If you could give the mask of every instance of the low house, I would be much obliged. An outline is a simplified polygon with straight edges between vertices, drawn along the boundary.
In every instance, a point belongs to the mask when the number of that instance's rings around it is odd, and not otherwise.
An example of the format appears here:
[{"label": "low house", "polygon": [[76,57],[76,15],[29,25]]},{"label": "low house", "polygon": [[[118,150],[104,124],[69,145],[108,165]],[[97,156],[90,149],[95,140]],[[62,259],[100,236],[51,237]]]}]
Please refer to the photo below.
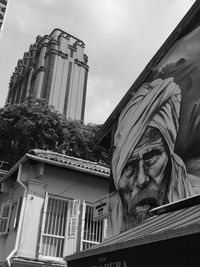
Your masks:
[{"label": "low house", "polygon": [[9,266],[62,266],[64,263],[63,257],[90,247],[103,241],[106,235],[106,220],[102,220],[97,222],[93,222],[93,203],[100,198],[108,194],[109,182],[109,169],[92,162],[47,151],[38,150],[36,149],[27,154],[1,179],[0,208],[0,261],[3,266],[6,262]]}]

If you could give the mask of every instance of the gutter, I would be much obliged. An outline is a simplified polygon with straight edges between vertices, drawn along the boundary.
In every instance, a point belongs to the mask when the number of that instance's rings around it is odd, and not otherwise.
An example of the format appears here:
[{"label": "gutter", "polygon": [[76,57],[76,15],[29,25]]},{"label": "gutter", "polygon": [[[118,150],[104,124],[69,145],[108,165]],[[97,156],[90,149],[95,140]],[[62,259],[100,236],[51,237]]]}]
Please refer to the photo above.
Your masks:
[{"label": "gutter", "polygon": [[25,154],[10,170],[0,179],[0,183],[1,183],[7,180],[19,167],[19,166],[27,160],[27,155]]},{"label": "gutter", "polygon": [[20,163],[17,177],[17,181],[24,189],[24,191],[22,203],[20,215],[18,227],[16,236],[15,245],[15,246],[11,253],[7,256],[6,261],[9,267],[11,267],[12,266],[11,261],[11,259],[17,251],[19,243],[21,231],[23,218],[24,216],[25,207],[27,194],[27,188],[24,183],[20,180],[21,178],[22,168],[22,164]]}]

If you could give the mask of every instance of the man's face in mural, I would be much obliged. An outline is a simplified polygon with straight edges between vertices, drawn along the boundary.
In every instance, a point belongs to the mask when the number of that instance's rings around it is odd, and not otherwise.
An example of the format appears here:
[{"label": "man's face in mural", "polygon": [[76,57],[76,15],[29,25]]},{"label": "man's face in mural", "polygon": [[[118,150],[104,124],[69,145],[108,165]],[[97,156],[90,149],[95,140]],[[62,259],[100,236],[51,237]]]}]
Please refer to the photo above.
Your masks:
[{"label": "man's face in mural", "polygon": [[149,211],[153,208],[165,203],[167,187],[168,187],[169,179],[166,174],[166,167],[169,159],[165,143],[161,134],[156,128],[148,127],[146,131],[135,148],[124,168],[119,182],[119,192],[123,203],[124,213],[124,218],[125,230],[149,217]]}]

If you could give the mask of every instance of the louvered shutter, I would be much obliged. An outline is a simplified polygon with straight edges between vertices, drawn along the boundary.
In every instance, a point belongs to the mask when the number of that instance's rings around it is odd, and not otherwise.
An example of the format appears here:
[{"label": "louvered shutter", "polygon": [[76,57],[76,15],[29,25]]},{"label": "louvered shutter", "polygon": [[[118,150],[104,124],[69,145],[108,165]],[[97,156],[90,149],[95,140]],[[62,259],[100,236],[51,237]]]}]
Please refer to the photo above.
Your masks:
[{"label": "louvered shutter", "polygon": [[44,231],[45,227],[46,217],[48,202],[49,196],[48,197],[48,192],[46,192],[45,195],[44,202],[42,210],[42,216],[41,225],[41,229],[40,244],[39,253],[42,254],[43,238]]},{"label": "louvered shutter", "polygon": [[108,220],[106,217],[103,221],[103,240],[104,240],[108,238]]},{"label": "louvered shutter", "polygon": [[0,235],[6,234],[8,232],[10,217],[11,216],[12,204],[10,203],[3,203],[2,206],[0,217]]},{"label": "louvered shutter", "polygon": [[76,252],[77,252],[78,240],[78,230],[80,211],[80,205],[81,201],[77,199],[72,200],[74,201],[69,201],[68,204],[68,209],[66,235],[65,249],[64,250],[65,255],[70,255]]},{"label": "louvered shutter", "polygon": [[74,238],[76,236],[78,225],[79,210],[80,204],[80,200],[77,200],[77,199],[70,202],[69,203],[69,210],[68,233],[68,237],[70,238]]}]

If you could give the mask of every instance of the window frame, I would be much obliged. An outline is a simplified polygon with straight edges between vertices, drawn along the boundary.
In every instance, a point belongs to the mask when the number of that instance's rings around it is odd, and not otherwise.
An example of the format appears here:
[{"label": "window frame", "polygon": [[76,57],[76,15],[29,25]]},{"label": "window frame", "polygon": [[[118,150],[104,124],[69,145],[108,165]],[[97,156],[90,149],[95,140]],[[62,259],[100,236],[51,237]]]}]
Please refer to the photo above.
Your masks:
[{"label": "window frame", "polygon": [[[40,259],[49,260],[54,260],[62,262],[64,261],[63,258],[64,255],[60,256],[62,257],[58,257],[51,255],[44,255],[43,250],[43,246],[44,246],[43,242],[43,238],[45,237],[49,237],[53,239],[59,238],[64,240],[64,244],[62,248],[62,254],[64,253],[65,249],[65,245],[67,233],[68,225],[68,214],[69,204],[69,200],[68,198],[64,198],[50,194],[47,192],[46,191],[44,202],[41,219],[41,229],[40,236],[39,253],[39,257]],[[64,203],[67,205],[66,209],[66,216],[64,220],[65,224],[63,226],[65,230],[65,233],[61,236],[53,235],[45,233],[46,222],[48,209],[48,205],[49,199],[52,199],[59,200],[67,202],[68,203]]]},{"label": "window frame", "polygon": [[[8,234],[9,230],[10,219],[11,217],[12,207],[12,203],[10,202],[4,202],[6,203],[2,203],[2,205],[0,215],[0,231],[1,229],[2,220],[5,220],[6,222],[5,230],[0,232],[0,236],[7,234]],[[8,209],[8,214],[7,216],[3,216],[4,213],[6,208],[8,207],[9,211]]]},{"label": "window frame", "polygon": [[[80,250],[82,251],[91,247],[95,245],[99,244],[104,241],[107,237],[107,229],[108,225],[107,218],[100,220],[96,222],[93,218],[94,214],[94,204],[86,202],[84,202],[83,205],[82,218],[81,233]],[[89,221],[87,215],[87,209],[91,208],[92,213],[91,216],[89,214]],[[86,222],[87,224],[89,223],[90,225],[85,226]],[[101,236],[100,234],[98,231],[101,231]],[[84,232],[88,231],[88,234]],[[84,246],[85,244],[86,246],[86,248],[84,248]],[[87,247],[86,243],[87,244],[89,245]],[[87,223],[86,221],[87,219]],[[93,238],[92,236],[93,234]],[[96,238],[95,236],[96,234]]]}]

